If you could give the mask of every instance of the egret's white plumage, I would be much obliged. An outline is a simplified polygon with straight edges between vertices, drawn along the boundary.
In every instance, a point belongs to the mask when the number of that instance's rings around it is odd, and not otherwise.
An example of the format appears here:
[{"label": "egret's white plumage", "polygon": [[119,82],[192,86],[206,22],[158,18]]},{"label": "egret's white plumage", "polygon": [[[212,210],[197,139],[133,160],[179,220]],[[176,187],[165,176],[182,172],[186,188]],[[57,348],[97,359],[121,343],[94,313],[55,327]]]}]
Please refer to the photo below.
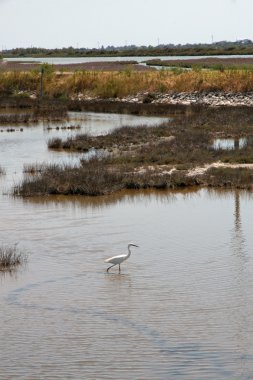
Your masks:
[{"label": "egret's white plumage", "polygon": [[123,254],[111,257],[105,260],[106,263],[111,263],[112,265],[107,269],[107,273],[108,272],[110,268],[114,267],[115,265],[119,265],[119,272],[120,270],[120,265],[121,263],[129,258],[131,254],[130,246],[138,247],[137,245],[133,244],[128,244],[128,252],[127,254]]}]

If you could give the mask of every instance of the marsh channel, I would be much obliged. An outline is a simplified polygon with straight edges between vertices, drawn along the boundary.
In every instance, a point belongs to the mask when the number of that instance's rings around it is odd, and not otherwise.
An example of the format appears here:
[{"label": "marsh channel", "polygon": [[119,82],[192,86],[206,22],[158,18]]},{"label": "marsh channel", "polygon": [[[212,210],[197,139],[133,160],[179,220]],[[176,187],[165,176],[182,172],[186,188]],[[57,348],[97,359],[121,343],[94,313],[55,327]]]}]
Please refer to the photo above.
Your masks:
[{"label": "marsh channel", "polygon": [[[80,131],[57,128],[57,124],[39,124],[34,125],[6,126],[0,127],[0,163],[7,173],[0,177],[0,240],[2,244],[16,244],[29,253],[27,265],[12,273],[0,273],[0,322],[0,379],[178,379],[183,380],[212,379],[253,379],[253,237],[252,230],[253,198],[250,192],[235,190],[222,190],[195,189],[180,191],[125,191],[104,197],[70,197],[54,196],[26,199],[10,196],[11,188],[22,179],[24,165],[39,162],[76,162],[81,155],[47,150],[47,140],[52,137],[67,137]],[[160,124],[165,118],[111,114],[71,113],[69,123],[80,124],[81,130],[96,134],[124,125]],[[126,263],[122,264],[121,273],[114,268],[107,274],[104,261],[107,257],[126,252],[129,241],[139,245]],[[11,126],[16,132],[6,132]]]}]

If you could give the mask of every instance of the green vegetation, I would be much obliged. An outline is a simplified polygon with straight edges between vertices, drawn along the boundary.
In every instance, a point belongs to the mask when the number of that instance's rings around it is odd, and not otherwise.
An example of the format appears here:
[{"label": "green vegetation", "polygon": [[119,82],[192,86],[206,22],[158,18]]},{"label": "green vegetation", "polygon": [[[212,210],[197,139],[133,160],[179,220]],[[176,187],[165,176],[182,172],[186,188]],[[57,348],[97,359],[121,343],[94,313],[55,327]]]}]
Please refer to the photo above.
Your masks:
[{"label": "green vegetation", "polygon": [[172,56],[221,55],[236,55],[240,54],[242,55],[253,54],[253,43],[249,40],[243,40],[234,42],[226,41],[217,42],[212,44],[201,44],[173,45],[173,44],[154,46],[117,46],[119,47],[110,46],[90,49],[86,48],[75,48],[71,46],[69,47],[58,49],[49,49],[32,47],[30,48],[19,48],[8,50],[4,50],[2,53],[4,57],[84,57],[127,56],[166,56],[170,55]]}]

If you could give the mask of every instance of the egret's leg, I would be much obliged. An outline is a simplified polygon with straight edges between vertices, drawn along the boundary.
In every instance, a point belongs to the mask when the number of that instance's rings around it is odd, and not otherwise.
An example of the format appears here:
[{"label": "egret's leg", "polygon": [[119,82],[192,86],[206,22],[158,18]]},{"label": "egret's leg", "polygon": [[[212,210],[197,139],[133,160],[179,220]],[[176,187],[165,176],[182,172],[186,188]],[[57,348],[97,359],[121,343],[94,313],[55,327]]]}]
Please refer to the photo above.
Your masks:
[{"label": "egret's leg", "polygon": [[116,265],[117,264],[113,264],[113,265],[108,268],[107,267],[107,271],[108,273],[110,269]]},{"label": "egret's leg", "polygon": [[119,273],[121,271],[120,264],[119,265]]}]

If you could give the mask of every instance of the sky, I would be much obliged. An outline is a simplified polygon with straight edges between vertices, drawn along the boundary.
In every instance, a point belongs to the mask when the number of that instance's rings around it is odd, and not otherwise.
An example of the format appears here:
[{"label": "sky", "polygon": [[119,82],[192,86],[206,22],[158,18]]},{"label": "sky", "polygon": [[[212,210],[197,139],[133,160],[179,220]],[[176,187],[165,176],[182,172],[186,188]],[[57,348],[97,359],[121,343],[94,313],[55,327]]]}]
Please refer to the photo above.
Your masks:
[{"label": "sky", "polygon": [[84,47],[88,48],[112,45],[117,46],[126,45],[153,45],[162,44],[209,43],[224,40],[234,41],[240,39],[253,39],[252,17],[253,13],[253,0],[0,0],[0,49],[9,49],[17,47],[34,47],[57,48],[72,46],[76,48]]}]

